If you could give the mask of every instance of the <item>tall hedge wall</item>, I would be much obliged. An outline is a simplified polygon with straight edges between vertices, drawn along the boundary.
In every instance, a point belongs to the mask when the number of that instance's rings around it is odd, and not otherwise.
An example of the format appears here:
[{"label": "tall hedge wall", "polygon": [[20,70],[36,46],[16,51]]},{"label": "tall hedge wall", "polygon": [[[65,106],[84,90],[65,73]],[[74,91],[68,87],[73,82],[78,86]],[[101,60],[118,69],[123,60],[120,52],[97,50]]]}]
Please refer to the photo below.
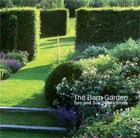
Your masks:
[{"label": "tall hedge wall", "polygon": [[3,50],[7,51],[16,49],[17,50],[27,51],[30,55],[29,56],[29,60],[31,60],[36,56],[37,52],[37,46],[39,45],[40,29],[40,13],[37,9],[33,8],[12,8],[10,9],[4,9],[0,11],[0,49]]},{"label": "tall hedge wall", "polygon": [[42,10],[41,13],[41,36],[44,37],[49,36],[47,37],[51,36],[55,36],[60,35],[60,36],[65,35],[67,34],[68,28],[68,20],[69,14],[67,9],[56,9],[54,10]]},{"label": "tall hedge wall", "polygon": [[76,33],[76,49],[80,50],[85,49],[88,44],[93,44],[105,42],[117,42],[126,40],[130,38],[136,39],[140,38],[140,7],[138,8],[110,8],[106,9],[102,8],[91,8],[85,9],[87,8],[82,8],[77,10],[77,14]]}]

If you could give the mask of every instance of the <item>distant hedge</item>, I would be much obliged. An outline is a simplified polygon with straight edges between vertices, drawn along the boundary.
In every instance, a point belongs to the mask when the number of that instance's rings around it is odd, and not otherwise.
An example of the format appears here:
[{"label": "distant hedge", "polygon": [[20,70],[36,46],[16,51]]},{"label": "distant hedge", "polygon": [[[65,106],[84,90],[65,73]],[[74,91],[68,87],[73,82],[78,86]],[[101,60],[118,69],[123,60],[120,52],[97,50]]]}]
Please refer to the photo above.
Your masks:
[{"label": "distant hedge", "polygon": [[6,51],[11,51],[15,49],[18,50],[27,51],[29,54],[29,60],[32,60],[36,55],[37,51],[37,47],[39,44],[40,26],[40,13],[37,9],[33,8],[13,8],[9,9],[6,9],[0,10],[0,49]]},{"label": "distant hedge", "polygon": [[67,9],[56,9],[54,10],[42,10],[41,13],[41,36],[43,37],[50,36],[54,36],[61,35],[59,36],[65,35],[67,34],[68,28],[68,20],[69,14]]},{"label": "distant hedge", "polygon": [[94,8],[82,8],[77,10],[77,14],[76,33],[76,49],[82,50],[86,48],[87,44],[93,44],[105,42],[117,42],[126,40],[130,38],[131,37],[132,39],[136,39],[140,38],[140,8]]}]

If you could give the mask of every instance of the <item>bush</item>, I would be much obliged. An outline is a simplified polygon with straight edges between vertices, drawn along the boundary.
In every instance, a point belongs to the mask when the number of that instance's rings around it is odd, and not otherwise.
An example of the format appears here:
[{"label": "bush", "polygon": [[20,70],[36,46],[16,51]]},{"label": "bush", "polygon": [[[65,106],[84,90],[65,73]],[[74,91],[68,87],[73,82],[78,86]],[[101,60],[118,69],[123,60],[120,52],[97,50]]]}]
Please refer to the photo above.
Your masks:
[{"label": "bush", "polygon": [[90,58],[95,57],[95,58],[102,54],[102,55],[106,55],[108,52],[108,50],[106,48],[102,47],[93,46],[89,46],[89,47],[85,49],[85,50],[81,52],[77,51],[75,53],[71,53],[68,55],[68,59],[71,60],[77,61],[77,60]]},{"label": "bush", "polygon": [[77,20],[76,27],[77,25],[76,32],[76,49],[81,50],[85,49],[87,46],[88,45],[105,42],[117,42],[127,40],[131,37],[133,39],[138,39],[140,38],[140,34],[139,21],[140,8],[106,8],[108,9],[102,8],[97,8],[91,9],[93,8],[88,9],[85,8],[77,10]]},{"label": "bush", "polygon": [[54,100],[57,98],[56,90],[56,86],[60,83],[63,78],[67,78],[69,82],[70,81],[71,81],[78,78],[81,74],[82,72],[82,68],[79,64],[72,62],[67,62],[63,63],[57,66],[50,74],[46,81],[45,86],[46,102],[47,100],[48,105],[53,105]]},{"label": "bush", "polygon": [[71,106],[74,105],[74,100],[75,96],[73,95],[89,95],[87,94],[102,96],[108,95],[111,96],[111,95],[116,96],[120,95],[121,96],[127,96],[128,98],[128,105],[124,104],[122,105],[118,104],[113,107],[115,107],[114,109],[134,106],[138,101],[138,93],[140,89],[139,85],[140,81],[139,82],[140,72],[140,68],[137,62],[131,62],[119,63],[121,62],[116,63],[116,60],[114,60],[107,55],[108,56],[99,56],[98,58],[94,59],[88,61],[88,63],[81,61],[80,61],[79,65],[83,66],[84,70],[80,77],[76,80],[72,82],[67,81],[65,77],[61,82],[61,83],[57,85],[57,92],[58,96],[57,99],[60,100],[63,105],[67,105]]},{"label": "bush", "polygon": [[131,110],[127,110],[121,113],[121,115],[119,114],[117,114],[114,120],[110,125],[110,129],[111,128],[107,133],[107,137],[113,135],[117,137],[123,138],[127,138],[125,137],[130,136],[131,138],[135,138],[140,136],[140,126],[139,128],[140,124],[140,108],[139,104],[136,108],[132,108],[134,109],[130,111]]},{"label": "bush", "polygon": [[5,61],[2,61],[1,59],[0,64],[0,69],[2,69],[7,70],[11,75],[12,71],[6,64]]},{"label": "bush", "polygon": [[4,69],[1,69],[0,67],[0,80],[4,80],[10,77],[10,72],[8,70]]},{"label": "bush", "polygon": [[51,9],[60,8],[64,8],[64,0],[42,0],[39,5],[41,5],[38,7],[45,9]]},{"label": "bush", "polygon": [[46,9],[60,8],[64,8],[64,0],[0,0],[0,8],[9,7],[14,7],[12,6],[20,7],[24,7],[22,6],[27,7],[36,7]]},{"label": "bush", "polygon": [[49,10],[45,11],[46,10],[41,11],[41,36],[44,37],[49,36],[66,35],[68,30],[68,20],[69,16],[68,11],[67,9],[57,9],[53,10]]},{"label": "bush", "polygon": [[12,60],[7,60],[5,64],[11,69],[13,73],[17,72],[22,66],[23,68],[23,64],[22,64],[18,61],[14,59],[10,59]]},{"label": "bush", "polygon": [[1,29],[0,34],[1,39],[0,37],[1,42],[0,45],[0,49],[6,51],[11,51],[16,50],[27,51],[29,54],[29,60],[31,60],[36,56],[37,52],[37,47],[39,44],[39,36],[40,24],[39,15],[39,11],[33,8],[12,8],[10,9],[4,9],[0,10],[1,25],[0,28]]},{"label": "bush", "polygon": [[17,7],[19,6],[20,7],[24,7],[22,6],[29,7],[35,7],[37,5],[38,1],[39,0],[12,0],[13,5]]},{"label": "bush", "polygon": [[110,68],[115,69],[118,65],[116,59],[115,59],[108,55],[100,55],[96,58],[88,59],[84,59],[79,61],[79,64],[84,67],[85,70],[93,67],[94,66],[97,70],[98,73],[102,73],[108,69],[112,69]]},{"label": "bush", "polygon": [[26,52],[21,51],[15,52],[17,51],[11,51],[13,52],[9,52],[7,55],[9,59],[16,59],[17,60],[24,65],[28,62],[28,53]]},{"label": "bush", "polygon": [[130,39],[124,43],[118,44],[112,51],[111,49],[110,55],[116,58],[121,62],[124,62],[129,61],[133,62],[137,61],[139,66],[140,64],[140,41],[135,41],[131,39]]},{"label": "bush", "polygon": [[72,109],[68,109],[64,107],[58,107],[56,111],[56,115],[58,122],[59,122],[63,125],[69,129],[70,129],[75,125],[76,121],[76,116],[77,118],[75,111]]},{"label": "bush", "polygon": [[129,136],[129,137],[134,138],[138,138],[140,134],[140,129],[139,125],[140,121],[140,107],[138,104],[137,107],[134,108],[130,110],[131,109],[127,109],[124,111],[120,111],[115,113],[114,118],[114,119],[111,123],[107,123],[103,120],[95,120],[95,118],[93,117],[87,118],[84,124],[81,126],[76,135],[78,135],[78,136],[74,138],[80,138],[85,135],[88,137],[92,137],[94,136],[96,138],[102,138],[102,137],[106,138],[110,138],[114,137],[118,138],[125,138]]}]

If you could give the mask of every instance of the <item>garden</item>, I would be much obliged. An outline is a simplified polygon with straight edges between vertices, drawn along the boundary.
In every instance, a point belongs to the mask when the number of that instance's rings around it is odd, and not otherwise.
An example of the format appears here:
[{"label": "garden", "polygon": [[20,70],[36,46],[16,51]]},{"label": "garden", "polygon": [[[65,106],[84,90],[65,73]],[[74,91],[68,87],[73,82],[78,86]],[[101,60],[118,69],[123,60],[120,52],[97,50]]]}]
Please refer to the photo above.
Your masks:
[{"label": "garden", "polygon": [[28,138],[117,138],[140,138],[140,44],[140,0],[78,0],[0,0],[0,137],[5,138],[17,138],[21,137]]}]

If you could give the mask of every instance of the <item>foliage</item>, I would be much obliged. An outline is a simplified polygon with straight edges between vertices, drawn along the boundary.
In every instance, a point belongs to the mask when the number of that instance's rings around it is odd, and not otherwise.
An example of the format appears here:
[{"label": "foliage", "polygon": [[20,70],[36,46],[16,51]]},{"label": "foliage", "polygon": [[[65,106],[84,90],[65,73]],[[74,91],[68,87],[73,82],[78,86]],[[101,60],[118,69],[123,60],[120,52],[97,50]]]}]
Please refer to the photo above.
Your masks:
[{"label": "foliage", "polygon": [[138,0],[65,0],[65,7],[69,9],[70,13],[70,16],[73,17],[75,16],[75,10],[82,7],[127,7],[138,6],[140,5],[140,1]]},{"label": "foliage", "polygon": [[81,7],[89,7],[89,6],[92,2],[92,0],[65,0],[65,7],[69,9],[70,13],[70,17],[74,17],[75,15],[75,10]]},{"label": "foliage", "polygon": [[1,66],[0,69],[0,80],[4,80],[10,77],[10,72],[9,71],[5,69],[1,69]]},{"label": "foliage", "polygon": [[29,7],[35,7],[39,1],[40,0],[12,0],[13,2],[12,1],[13,6],[20,7],[24,7],[22,6]]},{"label": "foliage", "polygon": [[69,14],[67,9],[57,9],[53,10],[48,10],[44,11],[46,10],[41,11],[41,36],[46,37],[44,36],[49,36],[66,35],[68,30],[68,22]]},{"label": "foliage", "polygon": [[116,58],[121,62],[127,62],[125,61],[136,62],[137,60],[139,66],[140,64],[140,41],[135,41],[131,39],[130,39],[124,43],[118,44],[112,51],[111,49],[110,55]]},{"label": "foliage", "polygon": [[6,65],[5,60],[0,59],[0,69],[5,70],[7,70],[11,75],[12,71],[9,67],[9,66]]},{"label": "foliage", "polygon": [[76,122],[76,112],[72,109],[68,109],[64,107],[58,107],[56,111],[56,116],[58,121],[63,125],[69,129],[71,129],[73,126],[74,128],[74,126]]},{"label": "foliage", "polygon": [[36,7],[46,9],[60,8],[64,8],[64,0],[0,0],[0,8],[9,7]]},{"label": "foliage", "polygon": [[3,52],[0,52],[0,65],[1,75],[1,79],[5,79],[9,78],[11,73],[15,73],[16,72],[27,63],[28,59],[27,61],[28,57],[28,53],[27,52],[19,51],[15,52],[17,51],[13,51],[8,53],[7,54]]},{"label": "foliage", "polygon": [[93,5],[91,6],[96,7],[117,7],[115,6],[122,7],[128,7],[135,6],[139,6],[140,5],[139,1],[140,2],[139,0],[93,0]]},{"label": "foliage", "polygon": [[13,73],[17,72],[22,66],[23,68],[23,64],[22,64],[16,60],[14,59],[10,59],[12,60],[8,60],[6,63],[7,66],[11,69]]},{"label": "foliage", "polygon": [[8,57],[6,53],[2,52],[0,52],[0,59],[7,59]]},{"label": "foliage", "polygon": [[10,0],[0,0],[0,8],[9,7],[12,5],[12,1]]},{"label": "foliage", "polygon": [[124,111],[121,110],[116,112],[115,113],[113,121],[108,124],[103,120],[95,120],[95,118],[93,117],[87,118],[85,121],[84,125],[82,125],[76,135],[79,135],[75,138],[81,138],[86,132],[87,137],[96,136],[95,138],[103,138],[101,137],[107,138],[118,137],[122,138],[126,138],[128,136],[132,137],[130,138],[135,138],[139,137],[140,133],[140,126],[139,128],[140,120],[140,112],[139,105],[136,105],[138,106],[130,110],[129,108]]},{"label": "foliage", "polygon": [[113,60],[107,55],[108,56],[100,56],[96,59],[90,60],[91,62],[88,63],[89,65],[86,64],[86,61],[80,65],[88,67],[84,67],[84,71],[79,78],[79,79],[72,82],[68,82],[66,78],[63,79],[61,83],[57,86],[57,93],[59,96],[61,103],[71,106],[73,105],[74,97],[76,95],[88,95],[88,94],[101,96],[110,95],[115,95],[113,96],[119,95],[124,96],[128,96],[128,105],[117,105],[116,108],[122,108],[126,106],[133,106],[137,103],[139,99],[137,99],[137,94],[140,89],[139,84],[140,83],[139,79],[140,72],[140,68],[137,62],[128,62],[128,61],[124,63],[123,64],[118,62],[118,63]]},{"label": "foliage", "polygon": [[111,134],[117,137],[124,138],[128,136],[128,135],[132,138],[134,138],[139,137],[140,133],[140,107],[139,105],[131,111],[129,110],[127,110],[121,113],[121,115],[119,114],[117,114],[114,121],[112,121],[114,122],[110,124],[111,128],[108,133],[108,135],[112,135]]},{"label": "foliage", "polygon": [[62,63],[55,68],[50,74],[45,83],[45,88],[46,100],[48,104],[48,105],[52,105],[54,101],[57,97],[56,91],[56,87],[61,81],[65,76],[68,80],[69,81],[71,81],[78,78],[81,74],[82,72],[82,68],[79,64],[72,62],[64,62],[66,63]]},{"label": "foliage", "polygon": [[45,9],[51,9],[60,8],[64,8],[64,0],[42,0],[39,5],[41,5],[38,7]]},{"label": "foliage", "polygon": [[[10,9],[4,9],[0,10],[1,20],[1,30],[0,34],[1,38],[0,49],[3,50],[7,51],[18,50],[27,51],[29,54],[29,60],[31,60],[36,56],[37,52],[37,47],[39,44],[40,22],[39,15],[39,11],[33,8],[12,8]],[[26,24],[25,22],[26,20]]]},{"label": "foliage", "polygon": [[126,40],[128,40],[131,36],[133,40],[134,39],[139,39],[140,35],[139,31],[139,16],[140,8],[82,8],[78,10],[77,11],[77,22],[76,27],[77,25],[76,32],[76,49],[78,50],[82,50],[86,48],[87,46],[88,45],[105,42],[120,42]]},{"label": "foliage", "polygon": [[15,59],[24,65],[26,65],[26,64],[28,61],[28,54],[25,50],[25,52],[23,51],[19,51],[15,52],[17,51],[11,51],[13,52],[8,52],[7,55],[9,59]]},{"label": "foliage", "polygon": [[68,59],[71,60],[77,61],[78,60],[82,59],[86,59],[90,58],[95,57],[95,58],[102,54],[102,55],[106,55],[108,52],[108,50],[104,47],[93,46],[89,46],[89,47],[85,49],[85,50],[81,52],[77,51],[75,53],[71,53],[68,55]]},{"label": "foliage", "polygon": [[110,55],[99,55],[97,58],[85,59],[80,60],[79,63],[80,65],[84,67],[85,70],[93,67],[94,66],[97,70],[97,72],[102,73],[108,69],[112,69],[110,68],[115,69],[116,67],[117,66],[118,66],[116,59],[111,57]]},{"label": "foliage", "polygon": [[56,99],[54,100],[58,102],[54,103],[57,105],[58,104],[59,105],[60,104],[64,106],[69,106],[67,107],[72,106],[73,106],[73,100],[70,100],[74,98],[73,91],[73,85],[71,83],[73,82],[67,82],[69,81],[65,78],[63,78],[61,82],[62,83],[60,83],[56,86],[57,94],[58,95]]}]

